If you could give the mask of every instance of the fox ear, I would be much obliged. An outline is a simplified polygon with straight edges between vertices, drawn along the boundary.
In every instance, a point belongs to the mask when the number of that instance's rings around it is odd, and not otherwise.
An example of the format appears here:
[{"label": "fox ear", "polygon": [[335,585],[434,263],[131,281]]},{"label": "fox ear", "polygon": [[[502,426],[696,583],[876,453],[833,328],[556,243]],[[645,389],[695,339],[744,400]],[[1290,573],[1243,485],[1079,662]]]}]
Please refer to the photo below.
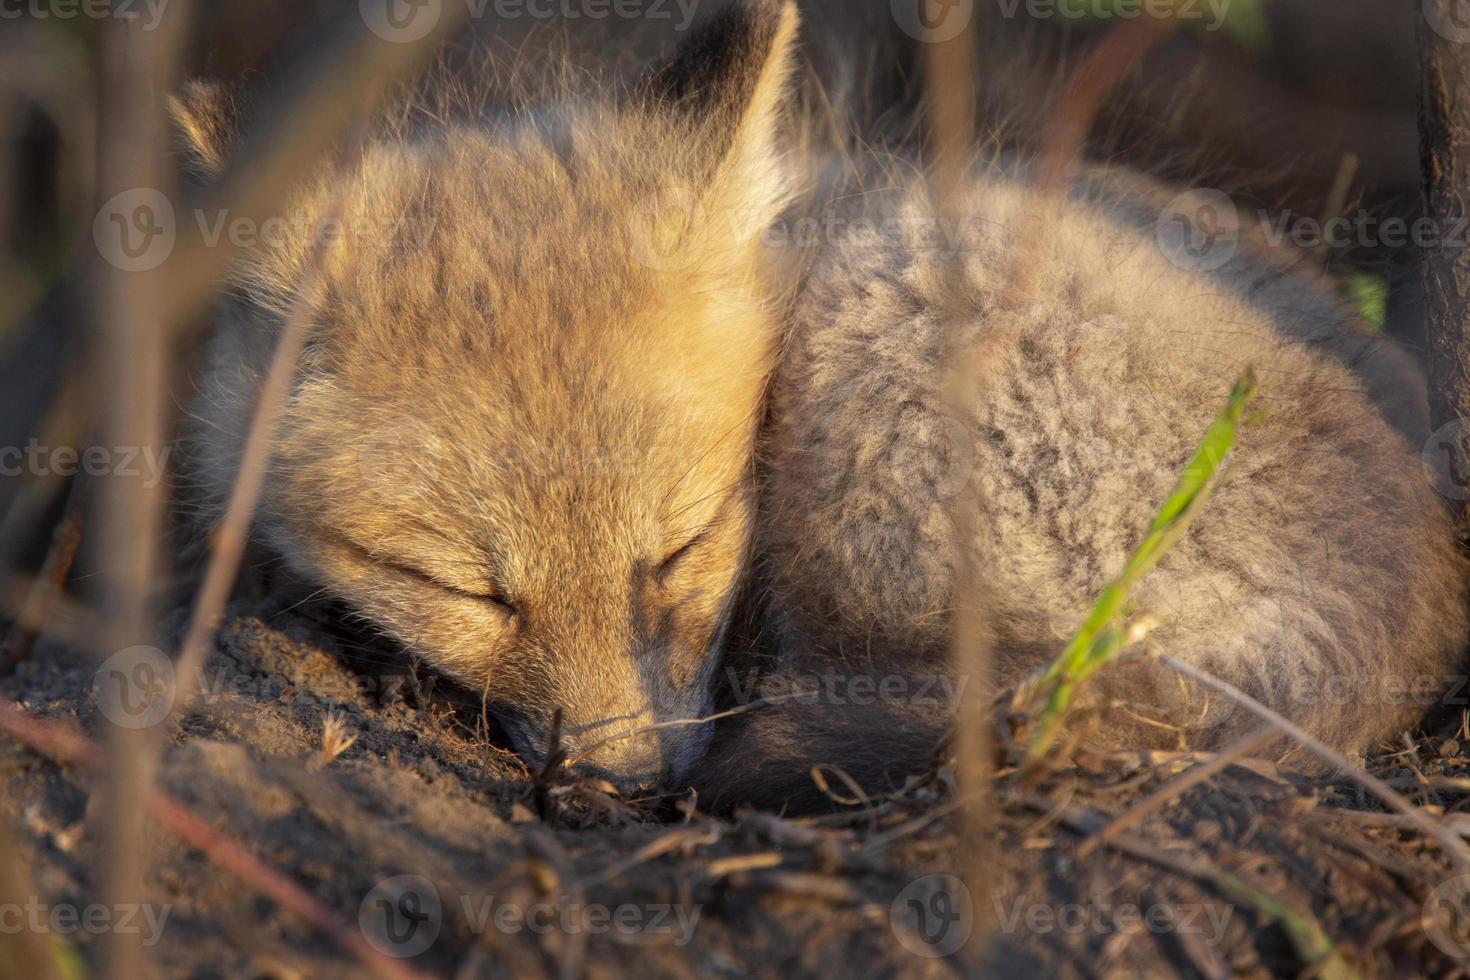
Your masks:
[{"label": "fox ear", "polygon": [[697,29],[678,47],[670,61],[650,75],[649,87],[658,104],[685,120],[696,143],[696,162],[714,166],[713,175],[719,183],[739,188],[747,206],[764,204],[777,210],[784,201],[787,182],[781,162],[781,113],[795,56],[798,13],[792,0],[737,0]]},{"label": "fox ear", "polygon": [[194,80],[185,84],[178,93],[169,97],[168,108],[184,154],[186,167],[191,176],[197,179],[209,179],[219,174],[238,135],[241,121],[240,105],[235,93],[223,83],[204,80]]}]

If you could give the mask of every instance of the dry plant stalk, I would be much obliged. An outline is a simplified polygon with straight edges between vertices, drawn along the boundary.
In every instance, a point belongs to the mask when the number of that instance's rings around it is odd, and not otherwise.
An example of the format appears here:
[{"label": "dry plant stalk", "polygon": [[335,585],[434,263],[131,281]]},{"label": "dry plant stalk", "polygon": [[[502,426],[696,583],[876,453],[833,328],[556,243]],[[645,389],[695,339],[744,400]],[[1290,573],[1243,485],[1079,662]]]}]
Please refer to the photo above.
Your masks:
[{"label": "dry plant stalk", "polygon": [[[29,929],[22,929],[6,935],[0,946],[0,976],[24,977],[28,980],[62,980],[63,971],[58,968],[59,948],[65,948],[60,937]],[[0,821],[0,903],[13,907],[24,907],[35,891],[18,846],[5,819]]]},{"label": "dry plant stalk", "polygon": [[[253,420],[239,477],[211,554],[176,669],[176,700],[168,720],[155,731],[116,728],[112,742],[106,877],[113,905],[138,904],[144,875],[143,818],[170,725],[187,703],[238,569],[268,458],[271,427],[290,386],[309,325],[311,300],[322,249],[319,241],[283,332]],[[312,85],[293,92],[292,110],[266,128],[243,165],[233,166],[214,192],[216,200],[238,214],[265,214],[283,200],[296,175],[304,171],[339,128],[321,121],[360,116],[366,100],[411,65],[461,21],[456,14],[440,18],[437,30],[415,43],[386,42],[370,34],[353,11],[337,32],[337,47],[322,58]],[[101,363],[117,366],[109,438],[116,445],[157,447],[163,444],[169,354],[183,324],[196,313],[236,255],[228,248],[193,242],[172,262],[153,272],[105,272],[108,317]],[[184,19],[178,5],[159,31],[144,31],[119,18],[109,22],[112,59],[103,75],[104,91],[127,98],[103,141],[104,188],[164,187],[164,122],[158,110],[172,83],[170,71]],[[162,526],[162,492],[115,480],[104,495],[101,534],[111,599],[103,650],[114,651],[154,641],[148,593],[157,577],[156,549]],[[143,955],[140,938],[116,934],[108,938],[108,975],[128,980],[142,974]],[[468,5],[453,5],[466,16]]]},{"label": "dry plant stalk", "polygon": [[[102,113],[100,188],[103,199],[132,188],[167,188],[162,94],[170,88],[187,9],[180,3],[150,32],[137,22],[113,17],[102,26],[101,104],[112,108]],[[101,385],[107,393],[104,432],[105,443],[120,447],[161,447],[165,439],[170,344],[161,322],[163,282],[158,270],[136,272],[114,267],[103,276],[98,363],[109,367]],[[101,487],[99,540],[104,593],[104,627],[98,639],[103,656],[137,645],[153,645],[157,634],[150,594],[160,577],[159,543],[162,535],[163,497],[161,486],[149,488],[143,480],[114,474]],[[142,903],[145,856],[143,821],[152,764],[143,732],[115,725],[110,738],[103,849],[103,891],[112,907],[136,907]],[[141,936],[116,930],[104,936],[101,955],[106,975],[122,980],[143,976],[146,958]]]},{"label": "dry plant stalk", "polygon": [[[992,688],[990,668],[994,643],[971,547],[979,508],[973,494],[958,494],[949,513],[955,533],[958,562],[952,612],[951,662],[957,675],[978,682],[965,685],[954,723],[959,796],[973,804],[960,809],[965,826],[960,838],[969,847],[963,874],[981,909],[991,905],[983,900],[992,835],[986,822],[990,758],[989,712],[984,693]],[[1021,310],[1035,293],[1051,208],[1059,207],[1073,177],[1087,134],[1103,103],[1138,61],[1177,26],[1174,17],[1145,16],[1115,29],[1076,69],[1049,116],[1035,177],[1038,198],[1047,205],[1023,221],[1002,316]],[[965,216],[976,148],[973,17],[955,38],[925,44],[925,77],[933,156],[932,196],[935,220],[956,228]],[[949,308],[941,311],[952,368],[947,391],[950,414],[964,419],[978,391],[984,389],[986,353],[1013,328],[1006,322],[989,323],[978,343],[963,338],[968,321],[963,250],[958,250],[947,262]]]},{"label": "dry plant stalk", "polygon": [[223,518],[215,529],[205,575],[196,597],[175,667],[177,682],[170,718],[182,717],[198,687],[190,681],[202,673],[208,650],[233,587],[268,468],[274,429],[295,379],[300,356],[312,329],[314,309],[328,245],[326,240],[342,209],[343,191],[339,190],[328,206],[305,262],[305,269],[288,312],[249,427],[240,464]]},{"label": "dry plant stalk", "polygon": [[[971,893],[975,909],[990,910],[988,882],[994,838],[989,801],[991,755],[985,694],[990,688],[994,639],[972,548],[979,504],[970,493],[955,494],[949,507],[958,563],[952,613],[950,660],[955,677],[967,679],[956,707],[953,739],[958,796],[976,803],[959,810],[962,879]],[[933,158],[931,188],[932,216],[938,227],[956,227],[966,212],[975,149],[975,19],[972,15],[958,34],[946,40],[925,40],[925,90]],[[968,362],[968,358],[952,356],[961,350],[970,312],[964,306],[966,269],[963,250],[955,250],[944,262],[946,308],[940,312],[951,364]],[[974,384],[967,371],[958,371],[946,384],[947,412],[955,418],[966,418]],[[973,937],[965,945],[973,963],[991,929],[983,912]]]}]

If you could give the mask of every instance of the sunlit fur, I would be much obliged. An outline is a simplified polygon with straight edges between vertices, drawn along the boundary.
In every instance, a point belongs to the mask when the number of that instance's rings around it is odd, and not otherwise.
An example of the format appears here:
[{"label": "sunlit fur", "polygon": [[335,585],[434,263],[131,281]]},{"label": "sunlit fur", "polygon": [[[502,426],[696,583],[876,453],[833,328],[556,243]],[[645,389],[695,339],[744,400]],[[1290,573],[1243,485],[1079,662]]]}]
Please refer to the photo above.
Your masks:
[{"label": "sunlit fur", "polygon": [[[480,691],[528,760],[543,758],[557,710],[563,751],[628,788],[676,779],[703,750],[709,726],[679,726],[595,746],[626,729],[707,714],[714,651],[747,555],[753,499],[753,443],[778,340],[780,305],[766,292],[757,232],[785,205],[790,189],[774,154],[776,111],[784,86],[794,12],[738,37],[762,40],[722,67],[713,90],[692,83],[678,60],[634,95],[495,120],[419,125],[365,147],[358,167],[326,170],[298,199],[293,214],[314,227],[339,191],[345,242],[327,250],[325,285],[313,302],[316,328],[277,437],[258,523],[259,534],[299,572],[348,602],[442,670]],[[203,423],[193,456],[217,499],[225,493],[284,310],[301,281],[309,235],[258,249],[240,273],[238,295],[224,313],[197,412]],[[211,137],[220,94],[196,86],[178,106],[186,137]],[[194,153],[206,171],[225,151],[206,145]],[[749,232],[704,216],[749,215]],[[664,268],[664,246],[678,268]]]},{"label": "sunlit fur", "polygon": [[[402,236],[362,235],[329,252],[316,329],[275,446],[258,531],[295,569],[485,696],[526,757],[541,759],[556,710],[570,757],[632,726],[699,717],[711,708],[720,639],[741,581],[753,581],[749,634],[774,656],[777,673],[919,678],[947,677],[952,607],[962,586],[980,598],[996,641],[997,684],[1015,684],[1055,655],[1141,535],[1241,370],[1255,368],[1270,415],[1247,431],[1214,500],[1138,590],[1135,609],[1157,621],[1150,644],[1225,677],[1338,747],[1354,751],[1413,722],[1427,704],[1395,685],[1435,683],[1456,671],[1466,631],[1465,568],[1445,509],[1420,475],[1424,382],[1387,341],[1370,337],[1306,259],[1247,229],[1231,262],[1201,273],[1170,262],[1154,235],[1170,191],[1128,174],[1089,171],[1039,239],[1037,288],[1008,313],[1023,215],[1041,208],[1011,165],[978,166],[959,234],[963,295],[954,296],[917,161],[855,151],[830,168],[815,130],[788,131],[780,113],[796,20],[792,9],[769,2],[738,6],[692,37],[639,93],[551,100],[535,111],[485,118],[426,111],[368,144],[356,168],[323,170],[297,200],[300,212],[319,213],[341,188],[348,230],[404,219]],[[811,789],[810,766],[830,762],[871,787],[923,765],[949,719],[943,703],[782,702],[735,717],[700,765],[710,726],[679,724],[596,748],[587,763],[629,787],[694,779],[707,800],[786,802]],[[225,494],[281,315],[299,286],[305,247],[254,251],[222,320],[200,401],[193,457],[216,502]],[[1104,722],[1098,744],[1215,746],[1254,722],[1145,662],[1104,672],[1088,691]],[[178,108],[196,169],[209,173],[229,157],[219,94],[195,87]],[[953,408],[940,310],[959,309],[966,338],[987,352],[961,408]],[[956,583],[955,499],[976,501],[974,583]],[[761,232],[815,216],[818,240]],[[697,544],[662,576],[658,565],[697,535]]]}]

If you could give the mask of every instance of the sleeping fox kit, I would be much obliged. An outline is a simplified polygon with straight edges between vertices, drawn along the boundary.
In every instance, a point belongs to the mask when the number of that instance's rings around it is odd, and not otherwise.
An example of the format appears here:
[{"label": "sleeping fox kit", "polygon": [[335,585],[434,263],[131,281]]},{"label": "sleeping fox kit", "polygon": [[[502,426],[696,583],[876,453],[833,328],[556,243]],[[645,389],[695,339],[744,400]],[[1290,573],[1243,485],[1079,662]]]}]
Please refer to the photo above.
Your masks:
[{"label": "sleeping fox kit", "polygon": [[[1269,414],[1245,431],[1214,497],[1132,597],[1154,624],[1146,645],[1225,679],[1339,749],[1356,752],[1415,723],[1427,705],[1395,694],[1408,680],[1451,676],[1466,637],[1466,568],[1447,509],[1421,475],[1417,454],[1428,432],[1423,379],[1390,341],[1369,335],[1314,267],[1246,227],[1229,257],[1205,264],[1170,250],[1156,223],[1179,191],[1118,170],[1084,170],[1037,244],[1035,289],[1002,315],[1020,227],[1039,193],[1011,166],[976,163],[956,235],[938,236],[921,164],[874,151],[829,166],[791,119],[798,14],[790,3],[760,0],[724,9],[632,88],[509,112],[423,113],[368,140],[352,167],[323,165],[294,195],[292,217],[354,229],[419,228],[418,237],[351,235],[325,252],[309,299],[313,331],[276,434],[254,533],[295,572],[476,693],[528,764],[543,762],[554,721],[575,770],[608,778],[626,794],[694,786],[722,801],[800,798],[814,763],[832,763],[880,789],[923,767],[946,728],[959,684],[948,663],[958,588],[977,589],[995,654],[985,691],[1014,687],[1054,658],[1141,538],[1238,374],[1253,368]],[[307,241],[259,243],[221,309],[187,444],[206,517],[226,497],[275,340],[311,260]],[[1097,675],[1105,744],[1214,746],[1247,730],[1253,718],[1141,658]],[[195,82],[173,104],[190,164],[207,176],[230,157],[234,112],[228,94]],[[961,338],[988,351],[961,412],[949,392],[949,316],[959,309]],[[730,702],[788,688],[803,675],[847,680],[811,698],[779,698],[721,724],[691,724]],[[764,677],[748,684],[730,667],[759,646]],[[962,541],[952,516],[959,495],[974,509]],[[822,233],[796,241],[797,218]]]}]

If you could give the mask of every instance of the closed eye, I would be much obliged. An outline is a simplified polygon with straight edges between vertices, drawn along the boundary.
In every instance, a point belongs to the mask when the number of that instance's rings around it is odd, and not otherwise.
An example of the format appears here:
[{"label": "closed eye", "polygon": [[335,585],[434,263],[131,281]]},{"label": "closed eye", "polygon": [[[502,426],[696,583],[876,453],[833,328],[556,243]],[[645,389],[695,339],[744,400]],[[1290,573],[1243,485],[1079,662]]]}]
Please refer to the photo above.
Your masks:
[{"label": "closed eye", "polygon": [[399,575],[435,589],[458,597],[489,604],[508,617],[518,615],[518,610],[507,598],[492,589],[472,590],[445,581],[417,567],[372,553],[348,537],[339,533],[332,533],[334,538],[365,562],[380,568],[385,568]]},{"label": "closed eye", "polygon": [[490,604],[508,616],[515,616],[518,611],[510,601],[500,594],[491,590],[473,591],[445,582],[414,567],[388,561],[387,566],[395,571],[439,590],[461,598],[474,600]]},{"label": "closed eye", "polygon": [[679,566],[709,535],[711,528],[707,527],[694,536],[691,540],[671,553],[660,562],[656,572],[657,581],[661,586],[677,570]]}]

